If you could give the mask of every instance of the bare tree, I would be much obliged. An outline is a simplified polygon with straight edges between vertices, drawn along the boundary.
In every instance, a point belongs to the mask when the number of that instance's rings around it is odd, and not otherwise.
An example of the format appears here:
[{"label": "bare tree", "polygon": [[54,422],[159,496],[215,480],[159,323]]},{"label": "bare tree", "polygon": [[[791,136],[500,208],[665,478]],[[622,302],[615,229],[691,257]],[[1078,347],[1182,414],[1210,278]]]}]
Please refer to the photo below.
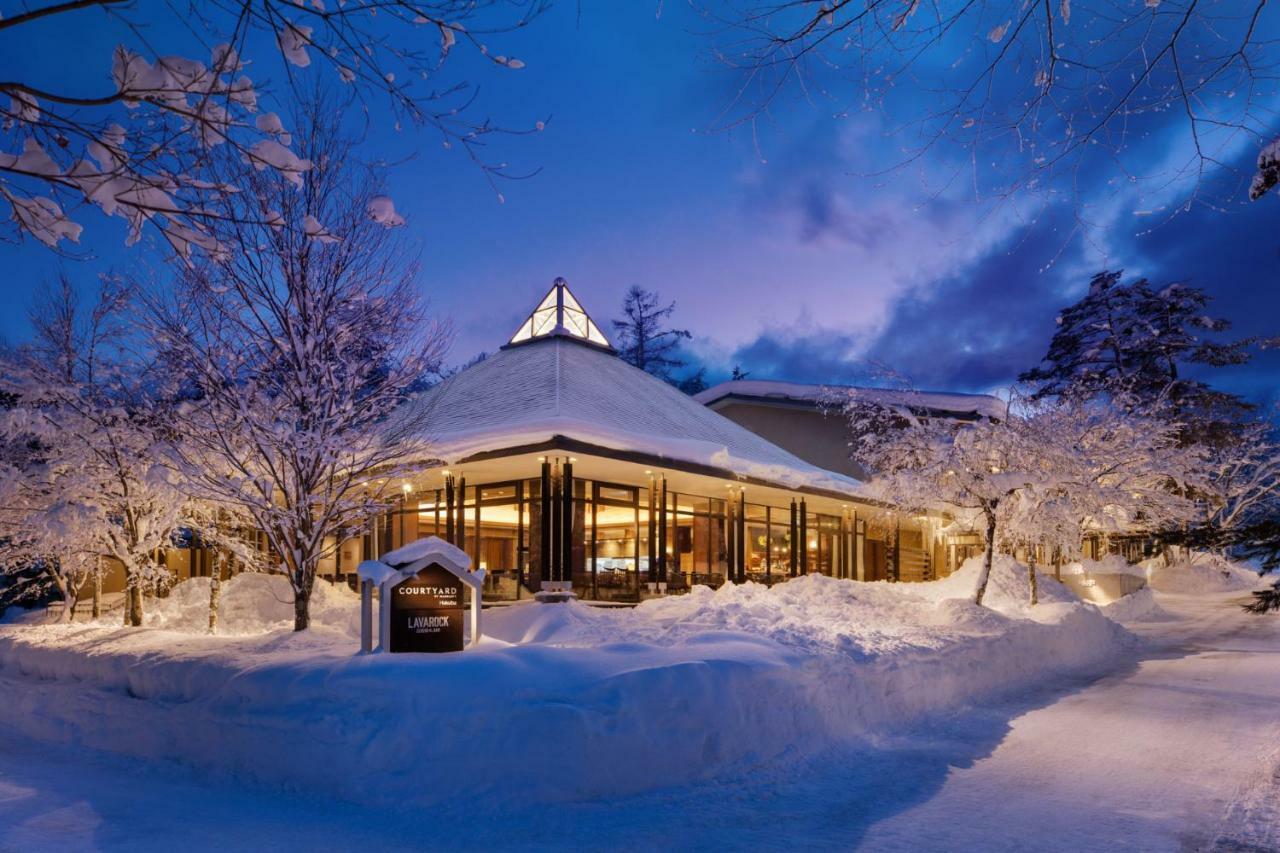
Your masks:
[{"label": "bare tree", "polygon": [[[1203,180],[1212,170],[1229,165],[1243,147],[1261,148],[1278,133],[1273,109],[1277,64],[1270,40],[1276,12],[1263,0],[1042,0],[1020,3],[983,0],[735,0],[729,4],[703,3],[706,16],[715,23],[711,39],[718,57],[743,75],[738,95],[723,117],[724,125],[760,122],[784,94],[796,92],[840,116],[880,109],[903,155],[888,167],[919,161],[937,165],[948,143],[965,150],[964,164],[942,176],[939,185],[964,176],[979,194],[1006,196],[1025,189],[1051,197],[1074,194],[1084,184],[1126,188],[1138,183],[1152,209],[1172,210],[1207,193]],[[1264,148],[1256,181],[1241,173],[1228,197],[1240,198],[1247,186],[1255,199],[1280,180],[1279,144]],[[1154,142],[1157,131],[1173,126],[1182,138],[1170,147]],[[929,104],[917,108],[904,102],[914,94]],[[1083,225],[1089,215],[1076,205]]]},{"label": "bare tree", "polygon": [[144,592],[167,579],[167,571],[157,558],[187,510],[185,496],[173,471],[157,451],[169,421],[151,393],[153,376],[129,348],[129,317],[133,307],[130,291],[112,279],[104,279],[94,302],[84,306],[65,277],[58,288],[46,292],[31,312],[35,341],[5,356],[0,384],[16,401],[0,418],[0,435],[9,451],[0,485],[2,511],[0,529],[14,548],[26,551],[32,559],[44,559],[66,576],[61,588],[71,608],[77,581],[98,570],[99,556],[109,556],[123,564],[126,580],[125,624],[142,625]]},{"label": "bare tree", "polygon": [[[1140,417],[1108,403],[1087,404],[1064,399],[1034,402],[1017,397],[1001,420],[983,417],[971,423],[929,418],[909,403],[890,404],[853,391],[841,403],[851,426],[855,456],[876,472],[870,484],[883,498],[913,512],[945,511],[984,534],[986,551],[974,598],[981,605],[996,551],[1044,545],[1076,550],[1090,525],[1112,524],[1133,532],[1150,531],[1190,519],[1197,509],[1193,495],[1205,487],[1201,449],[1179,443],[1177,424]],[[1035,564],[1029,567],[1032,604],[1036,603]]]},{"label": "bare tree", "polygon": [[295,596],[295,630],[309,626],[309,601],[320,561],[391,500],[406,451],[421,441],[419,420],[403,412],[424,374],[437,368],[449,336],[444,325],[428,322],[415,278],[416,266],[398,239],[371,178],[354,163],[349,143],[339,136],[335,111],[319,103],[298,120],[302,151],[315,166],[304,174],[301,189],[269,171],[246,176],[247,192],[227,198],[212,232],[232,251],[174,263],[177,280],[171,298],[157,292],[151,311],[157,344],[174,373],[187,384],[183,409],[184,439],[177,444],[182,470],[202,496],[243,513],[266,536],[274,569],[288,576]]},{"label": "bare tree", "polygon": [[[241,188],[205,178],[200,171],[214,149],[229,149],[256,168],[270,170],[297,183],[312,164],[291,149],[292,135],[278,114],[258,107],[272,101],[287,109],[299,86],[311,88],[305,72],[315,66],[343,82],[367,108],[382,103],[398,128],[402,120],[427,129],[446,146],[462,149],[490,181],[511,176],[504,165],[483,157],[485,138],[501,128],[486,119],[470,117],[476,91],[461,79],[448,81],[444,61],[456,47],[468,47],[490,64],[518,70],[524,62],[491,49],[484,40],[497,32],[526,26],[545,9],[545,0],[347,0],[333,4],[279,0],[160,0],[143,4],[118,0],[55,0],[0,17],[0,39],[18,39],[90,15],[122,40],[111,57],[84,57],[84,47],[62,37],[46,81],[33,67],[0,82],[0,210],[7,206],[16,233],[29,235],[52,247],[78,240],[83,225],[70,217],[72,206],[90,204],[127,221],[131,244],[149,223],[181,254],[193,246],[216,249],[212,220],[228,214],[225,196]],[[60,73],[68,64],[97,61],[110,84],[97,91],[70,91]],[[261,76],[274,69],[283,74],[286,85],[272,89]],[[260,55],[241,59],[247,49],[257,49]],[[260,80],[248,77],[251,64]]]}]

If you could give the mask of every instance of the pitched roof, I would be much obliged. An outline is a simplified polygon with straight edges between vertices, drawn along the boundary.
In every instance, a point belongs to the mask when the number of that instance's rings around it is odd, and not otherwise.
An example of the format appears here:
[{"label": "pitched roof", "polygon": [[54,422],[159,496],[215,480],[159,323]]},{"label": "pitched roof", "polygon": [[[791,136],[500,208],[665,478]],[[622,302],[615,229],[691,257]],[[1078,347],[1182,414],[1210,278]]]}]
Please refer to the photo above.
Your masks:
[{"label": "pitched roof", "polygon": [[715,412],[661,380],[625,362],[615,354],[570,334],[535,337],[507,347],[436,386],[421,398],[424,439],[429,442],[429,455],[451,465],[477,454],[537,444],[561,437],[615,450],[628,451],[678,463],[707,466],[780,486],[813,488],[853,495],[861,489],[858,480],[813,466]]},{"label": "pitched roof", "polygon": [[1006,414],[1006,403],[993,395],[834,385],[806,384],[781,381],[748,379],[722,382],[695,395],[694,399],[709,407],[729,397],[744,399],[788,402],[816,405],[839,400],[849,395],[883,404],[941,413],[959,417],[976,417],[1003,418]]}]

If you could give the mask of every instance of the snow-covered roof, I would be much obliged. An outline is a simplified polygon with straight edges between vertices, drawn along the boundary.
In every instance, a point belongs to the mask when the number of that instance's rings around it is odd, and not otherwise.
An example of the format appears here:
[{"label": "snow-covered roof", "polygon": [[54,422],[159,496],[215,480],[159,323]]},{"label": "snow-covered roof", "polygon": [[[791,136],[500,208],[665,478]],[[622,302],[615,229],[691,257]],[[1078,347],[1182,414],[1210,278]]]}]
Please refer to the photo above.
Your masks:
[{"label": "snow-covered roof", "polygon": [[822,489],[848,495],[858,494],[861,484],[853,478],[816,467],[706,407],[665,382],[630,365],[612,352],[570,336],[545,336],[509,346],[436,386],[420,399],[423,439],[428,442],[430,456],[453,465],[477,454],[544,443],[562,437],[613,450],[627,451],[677,463],[693,463],[780,486]]},{"label": "snow-covered roof", "polygon": [[749,398],[813,404],[818,404],[854,394],[860,398],[891,405],[897,405],[958,415],[979,415],[1003,419],[1006,403],[992,395],[834,385],[806,384],[781,381],[745,379],[722,382],[695,395],[694,399],[708,406],[728,397]]}]

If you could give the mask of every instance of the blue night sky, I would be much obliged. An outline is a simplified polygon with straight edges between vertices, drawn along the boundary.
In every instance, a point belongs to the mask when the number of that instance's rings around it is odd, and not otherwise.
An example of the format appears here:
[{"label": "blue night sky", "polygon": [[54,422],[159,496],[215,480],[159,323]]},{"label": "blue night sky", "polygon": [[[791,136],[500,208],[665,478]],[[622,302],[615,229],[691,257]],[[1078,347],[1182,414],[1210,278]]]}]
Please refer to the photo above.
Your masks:
[{"label": "blue night sky", "polygon": [[[457,363],[502,344],[555,277],[563,275],[606,332],[627,287],[635,282],[679,303],[675,321],[695,334],[691,347],[718,380],[737,363],[757,377],[833,383],[863,379],[867,359],[889,364],[924,387],[983,391],[1006,383],[1044,354],[1057,310],[1080,296],[1090,274],[1106,264],[1156,279],[1185,278],[1214,294],[1213,311],[1234,321],[1236,334],[1280,334],[1279,240],[1280,198],[1231,206],[1224,213],[1198,207],[1163,224],[1135,214],[1126,198],[1097,201],[1111,213],[1105,240],[1082,240],[1067,206],[1045,208],[1029,220],[1016,204],[976,203],[960,189],[932,196],[906,171],[873,181],[858,177],[896,157],[874,113],[836,121],[827,109],[797,101],[782,106],[755,145],[748,131],[709,131],[733,94],[735,79],[707,56],[699,22],[684,2],[582,4],[563,2],[521,32],[494,37],[495,44],[528,64],[518,72],[458,60],[460,70],[481,86],[481,110],[507,126],[527,126],[550,115],[545,132],[496,142],[495,157],[540,174],[502,186],[504,205],[465,158],[424,132],[392,130],[390,119],[374,115],[365,150],[389,161],[389,188],[423,256],[422,286],[435,311],[452,319],[457,334],[450,358]],[[147,247],[123,248],[124,224],[84,211],[86,260],[63,260],[36,243],[0,244],[6,276],[0,295],[0,333],[14,341],[26,335],[23,312],[37,284],[64,269],[81,282],[111,268],[163,276]],[[0,43],[0,71],[35,68],[67,85],[91,90],[106,86],[110,49],[128,35],[105,30],[91,14],[12,44]],[[1215,381],[1261,401],[1279,398],[1280,353],[1272,351],[1243,368],[1217,372]],[[86,45],[83,64],[57,70],[48,64],[55,38]],[[901,89],[894,110],[900,114],[928,107],[924,95]],[[1241,147],[1236,165],[1247,171],[1257,151]]]}]

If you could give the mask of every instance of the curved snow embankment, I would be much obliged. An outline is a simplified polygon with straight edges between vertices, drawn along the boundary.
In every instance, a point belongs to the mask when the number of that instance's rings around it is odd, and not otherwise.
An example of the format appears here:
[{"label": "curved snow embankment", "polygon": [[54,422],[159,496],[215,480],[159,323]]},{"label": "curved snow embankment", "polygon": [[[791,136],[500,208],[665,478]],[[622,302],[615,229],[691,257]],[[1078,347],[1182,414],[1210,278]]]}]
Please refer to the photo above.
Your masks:
[{"label": "curved snow embankment", "polygon": [[965,577],[927,585],[860,584],[821,577],[800,578],[769,590],[752,584],[657,601],[626,612],[537,603],[486,613],[491,640],[461,656],[356,656],[349,630],[320,627],[299,636],[284,630],[219,638],[152,628],[128,631],[110,626],[16,626],[0,629],[0,666],[10,700],[0,707],[0,723],[27,735],[125,754],[178,760],[209,770],[371,803],[428,804],[448,798],[496,795],[546,802],[656,788],[906,727],[932,713],[949,712],[1062,677],[1092,674],[1112,666],[1131,636],[1090,605],[1069,602],[1042,579],[1043,604],[1031,609],[1019,604],[1017,564],[998,566],[989,594],[998,611],[948,597]]}]

